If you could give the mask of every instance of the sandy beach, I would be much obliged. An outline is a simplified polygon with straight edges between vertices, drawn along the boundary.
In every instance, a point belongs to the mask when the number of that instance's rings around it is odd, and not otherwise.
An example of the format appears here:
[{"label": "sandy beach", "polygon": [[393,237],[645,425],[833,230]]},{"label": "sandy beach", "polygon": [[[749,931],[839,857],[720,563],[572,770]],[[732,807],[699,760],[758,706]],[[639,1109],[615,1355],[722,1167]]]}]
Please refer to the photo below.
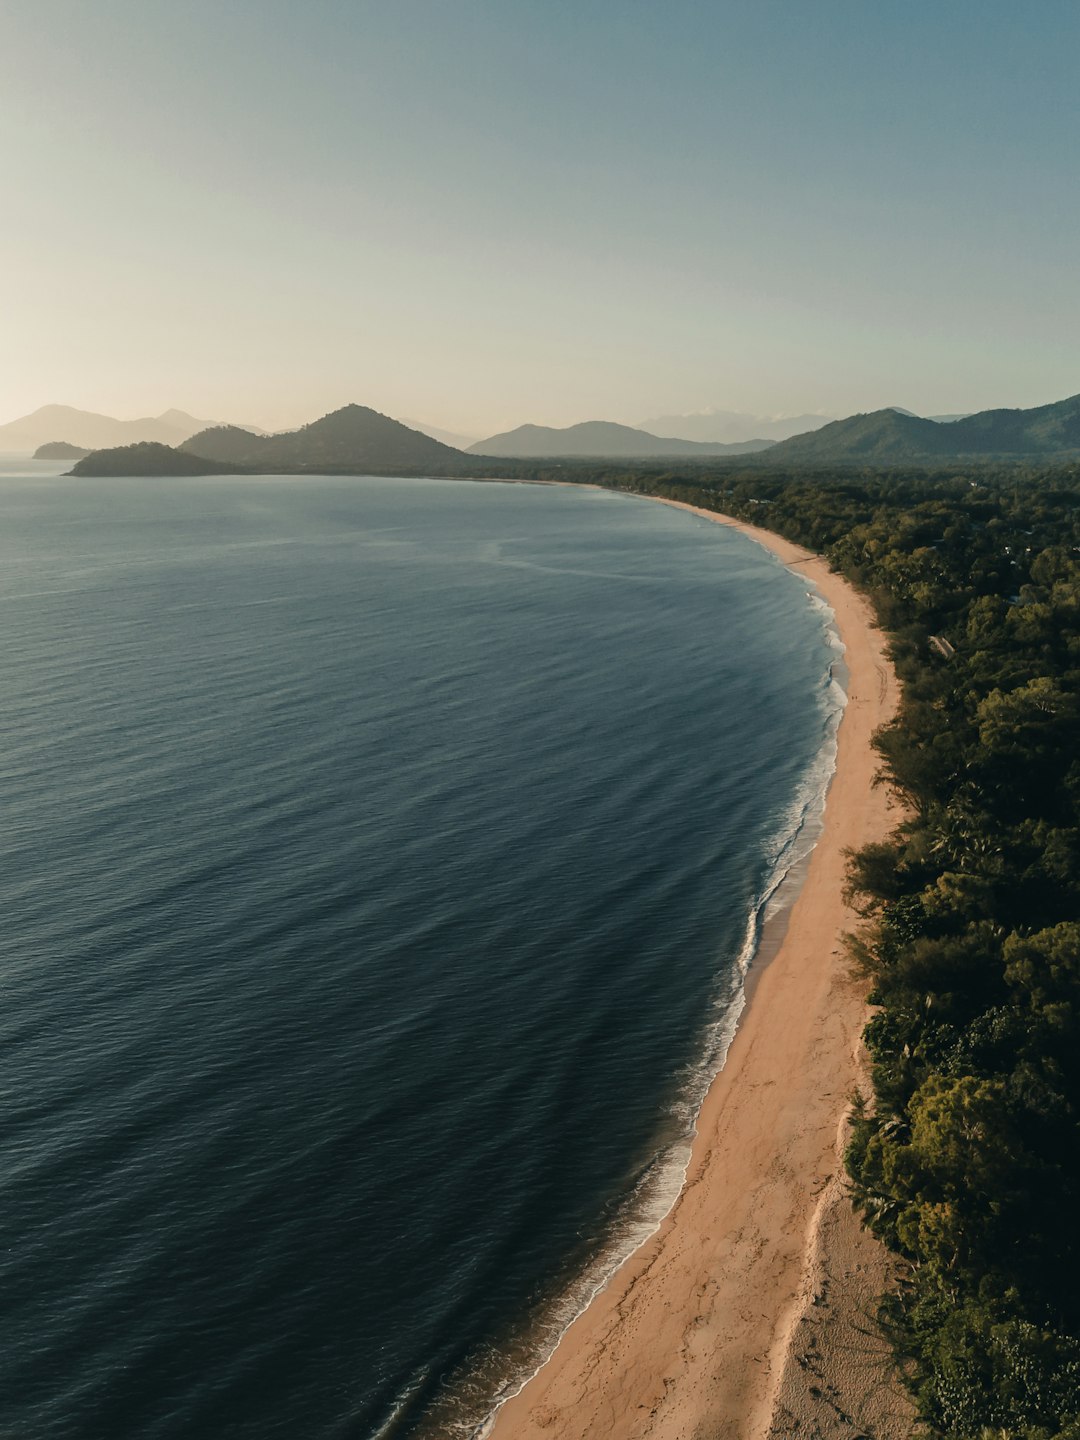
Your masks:
[{"label": "sandy beach", "polygon": [[[839,937],[856,922],[842,901],[846,850],[885,836],[900,817],[886,787],[874,785],[876,762],[870,738],[897,706],[897,685],[867,603],[820,558],[766,531],[685,504],[678,507],[743,530],[813,584],[834,610],[849,674],[847,706],[839,729],[837,768],[827,798],[824,825],[777,953],[760,971],[727,1058],[702,1107],[685,1186],[657,1234],[628,1259],[565,1334],[547,1365],[497,1413],[494,1440],[640,1440],[758,1440],[785,1435],[861,1434],[891,1440],[910,1434],[910,1412],[893,1385],[888,1357],[868,1315],[889,1271],[887,1256],[858,1226],[843,1193],[840,1160],[848,1104],[860,1074],[860,1035],[867,1014],[864,993],[847,973]],[[854,1399],[873,1390],[873,1414],[853,1415]]]}]

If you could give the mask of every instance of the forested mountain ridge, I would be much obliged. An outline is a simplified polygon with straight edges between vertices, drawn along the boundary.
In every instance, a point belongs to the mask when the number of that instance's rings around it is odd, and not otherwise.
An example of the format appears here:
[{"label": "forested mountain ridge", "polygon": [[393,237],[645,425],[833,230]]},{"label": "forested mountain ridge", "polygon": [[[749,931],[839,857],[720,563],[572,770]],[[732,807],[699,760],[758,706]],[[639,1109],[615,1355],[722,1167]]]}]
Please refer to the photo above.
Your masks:
[{"label": "forested mountain ridge", "polygon": [[748,519],[820,551],[871,598],[887,631],[904,692],[899,715],[876,739],[885,774],[909,803],[911,817],[888,841],[853,856],[849,886],[864,920],[849,949],[877,1010],[866,1032],[875,1092],[857,1106],[848,1158],[855,1199],[872,1229],[910,1263],[908,1285],[889,1302],[891,1324],[929,1433],[961,1440],[1076,1440],[1080,1435],[1080,1063],[1080,465],[1019,475],[1020,471],[783,479],[752,474],[660,481],[636,474],[607,480],[620,489],[666,495]]},{"label": "forested mountain ridge", "polygon": [[875,463],[979,456],[989,458],[1080,453],[1080,394],[1055,403],[1029,409],[995,409],[976,413],[945,423],[924,419],[893,408],[848,417],[774,445],[768,455],[769,464],[827,464],[848,460]]}]

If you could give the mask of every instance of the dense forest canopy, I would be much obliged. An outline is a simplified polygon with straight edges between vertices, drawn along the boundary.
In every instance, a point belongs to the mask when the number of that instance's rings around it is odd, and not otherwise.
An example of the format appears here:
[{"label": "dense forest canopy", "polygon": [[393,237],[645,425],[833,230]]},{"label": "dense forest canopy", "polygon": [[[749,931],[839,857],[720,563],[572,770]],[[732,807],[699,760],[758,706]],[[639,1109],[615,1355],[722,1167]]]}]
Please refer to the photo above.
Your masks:
[{"label": "dense forest canopy", "polygon": [[622,490],[661,495],[742,517],[821,552],[871,598],[888,633],[904,693],[900,715],[876,738],[885,774],[907,800],[910,817],[890,840],[851,857],[850,893],[864,922],[849,947],[877,1009],[865,1035],[873,1069],[873,1094],[858,1102],[848,1157],[854,1196],[873,1230],[910,1262],[910,1281],[889,1306],[891,1325],[930,1433],[972,1440],[1080,1440],[1080,675],[1080,466],[1041,471],[1020,468],[942,473],[651,475],[593,476]]}]

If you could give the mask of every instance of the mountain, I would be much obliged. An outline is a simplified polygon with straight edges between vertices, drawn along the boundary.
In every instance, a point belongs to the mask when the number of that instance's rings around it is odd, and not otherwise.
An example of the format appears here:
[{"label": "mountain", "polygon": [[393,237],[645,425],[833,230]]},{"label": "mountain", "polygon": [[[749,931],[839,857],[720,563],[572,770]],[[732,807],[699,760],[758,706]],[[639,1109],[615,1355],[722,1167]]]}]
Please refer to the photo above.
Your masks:
[{"label": "mountain", "polygon": [[209,460],[157,442],[140,442],[128,446],[97,449],[78,461],[69,473],[76,476],[93,477],[133,476],[140,477],[167,476],[188,476],[236,473],[238,467]]},{"label": "mountain", "polygon": [[873,463],[951,459],[1058,455],[1080,451],[1080,395],[1051,404],[1029,409],[1000,409],[981,412],[945,422],[917,417],[891,409],[856,415],[777,444],[769,454],[770,462],[823,464],[868,461]]},{"label": "mountain", "polygon": [[44,443],[36,449],[32,458],[36,460],[74,460],[79,459],[91,453],[88,449],[63,442],[54,442]]},{"label": "mountain", "polygon": [[428,425],[406,417],[400,417],[400,423],[411,429],[418,431],[451,447],[464,451],[477,442],[477,437],[463,434]]},{"label": "mountain", "polygon": [[62,405],[46,405],[30,414],[0,426],[0,451],[30,454],[44,443],[61,441],[87,449],[121,446],[133,443],[150,442],[177,445],[212,422],[198,419],[179,410],[169,410],[157,417],[123,420]]},{"label": "mountain", "polygon": [[642,421],[639,428],[657,435],[677,437],[700,442],[723,443],[737,443],[760,439],[779,441],[817,428],[829,422],[832,417],[815,414],[804,414],[792,416],[763,416],[717,409],[682,415],[666,415]]},{"label": "mountain", "polygon": [[180,448],[185,453],[246,468],[276,471],[318,471],[322,469],[344,469],[356,472],[368,467],[387,469],[445,470],[449,464],[460,471],[462,453],[367,407],[353,404],[331,413],[295,431],[261,436],[234,426],[212,427],[186,440]]},{"label": "mountain", "polygon": [[939,449],[941,428],[937,423],[889,408],[832,422],[813,432],[797,436],[777,444],[770,453],[770,459],[782,463],[794,462],[825,463],[862,460],[870,461],[915,459],[940,454],[945,447]]},{"label": "mountain", "polygon": [[669,456],[709,456],[751,453],[769,448],[771,442],[758,439],[734,445],[698,443],[679,438],[665,438],[631,427],[611,422],[591,421],[564,428],[524,425],[470,446],[468,453],[506,458],[609,457],[635,458]]}]

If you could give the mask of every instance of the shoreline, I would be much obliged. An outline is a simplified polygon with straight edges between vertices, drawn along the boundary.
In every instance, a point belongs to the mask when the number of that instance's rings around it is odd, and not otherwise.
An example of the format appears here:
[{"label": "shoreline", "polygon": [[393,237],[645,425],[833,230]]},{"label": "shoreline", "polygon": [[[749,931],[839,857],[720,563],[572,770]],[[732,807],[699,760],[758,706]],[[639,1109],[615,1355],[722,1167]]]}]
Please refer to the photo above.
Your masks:
[{"label": "shoreline", "polygon": [[[847,697],[838,732],[836,766],[828,787],[819,835],[793,901],[780,907],[774,954],[764,921],[735,1035],[701,1105],[682,1189],[657,1229],[623,1261],[563,1333],[554,1351],[518,1392],[502,1401],[482,1432],[495,1440],[666,1437],[708,1435],[719,1440],[762,1440],[770,1434],[782,1386],[790,1415],[794,1341],[821,1297],[813,1275],[819,1272],[822,1226],[843,1204],[839,1152],[850,1095],[859,1079],[859,1049],[867,1002],[846,973],[838,937],[855,922],[841,900],[845,850],[885,836],[900,817],[884,788],[872,785],[877,763],[869,738],[896,708],[897,685],[867,603],[819,557],[766,530],[686,503],[657,497],[644,497],[742,531],[807,580],[830,608],[843,646]],[[883,1356],[872,1346],[880,1395]],[[863,1253],[856,1270],[872,1270]]]}]

